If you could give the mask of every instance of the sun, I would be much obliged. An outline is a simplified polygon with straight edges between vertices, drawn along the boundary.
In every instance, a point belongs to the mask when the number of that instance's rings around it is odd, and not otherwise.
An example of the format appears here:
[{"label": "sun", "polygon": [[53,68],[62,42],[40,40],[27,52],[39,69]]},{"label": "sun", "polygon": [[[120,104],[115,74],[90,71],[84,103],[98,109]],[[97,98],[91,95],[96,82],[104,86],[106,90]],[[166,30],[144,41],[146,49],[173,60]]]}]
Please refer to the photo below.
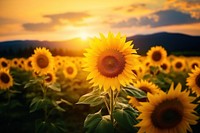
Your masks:
[{"label": "sun", "polygon": [[80,38],[83,40],[87,40],[88,36],[88,33],[86,32],[81,32],[80,34]]}]

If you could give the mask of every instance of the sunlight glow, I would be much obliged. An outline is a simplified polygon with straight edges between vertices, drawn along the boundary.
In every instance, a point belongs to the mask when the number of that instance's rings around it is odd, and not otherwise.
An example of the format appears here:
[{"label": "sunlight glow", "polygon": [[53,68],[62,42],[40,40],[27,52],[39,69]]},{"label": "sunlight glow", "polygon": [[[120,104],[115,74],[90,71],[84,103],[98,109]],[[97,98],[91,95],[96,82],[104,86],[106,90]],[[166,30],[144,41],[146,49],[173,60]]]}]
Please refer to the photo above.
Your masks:
[{"label": "sunlight glow", "polygon": [[80,37],[82,40],[86,40],[88,37],[88,33],[84,32],[82,32],[80,33]]}]

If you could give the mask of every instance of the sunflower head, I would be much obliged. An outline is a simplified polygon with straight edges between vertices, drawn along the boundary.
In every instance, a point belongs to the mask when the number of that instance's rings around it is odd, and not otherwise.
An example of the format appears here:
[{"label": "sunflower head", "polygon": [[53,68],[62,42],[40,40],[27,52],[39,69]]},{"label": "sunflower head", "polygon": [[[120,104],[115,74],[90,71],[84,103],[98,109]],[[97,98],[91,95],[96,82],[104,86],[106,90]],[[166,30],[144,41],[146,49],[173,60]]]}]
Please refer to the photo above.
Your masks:
[{"label": "sunflower head", "polygon": [[7,69],[9,69],[10,65],[10,61],[8,59],[4,58],[0,58],[0,68]]},{"label": "sunflower head", "polygon": [[170,72],[171,64],[169,60],[167,59],[166,59],[161,66],[162,70],[164,70],[164,72],[169,73]]},{"label": "sunflower head", "polygon": [[9,72],[9,70],[5,69],[0,69],[0,89],[9,89],[12,85],[13,87],[13,79]]},{"label": "sunflower head", "polygon": [[186,63],[184,58],[178,57],[180,58],[176,57],[172,62],[172,66],[175,71],[181,71],[185,70],[186,66]]},{"label": "sunflower head", "polygon": [[46,84],[52,84],[56,82],[56,77],[55,72],[51,71],[52,72],[48,72],[45,76],[45,81],[44,79],[45,83]]},{"label": "sunflower head", "polygon": [[195,69],[190,70],[193,72],[189,73],[189,76],[186,81],[187,81],[187,86],[188,86],[195,92],[196,92],[197,95],[200,96],[200,67],[195,67]]},{"label": "sunflower head", "polygon": [[151,65],[159,66],[163,64],[164,61],[167,57],[167,53],[165,49],[163,47],[159,46],[154,46],[156,47],[152,47],[147,53],[147,56],[151,62]]},{"label": "sunflower head", "polygon": [[200,67],[200,61],[197,59],[191,59],[193,60],[188,60],[189,69],[192,70],[190,69],[195,69],[195,67]]},{"label": "sunflower head", "polygon": [[64,65],[63,70],[64,76],[69,79],[73,79],[77,76],[78,72],[78,70],[75,64],[71,62],[68,62]]},{"label": "sunflower head", "polygon": [[54,66],[54,62],[53,57],[49,50],[45,48],[37,48],[34,50],[34,54],[32,56],[32,66],[34,71],[41,74],[42,75],[48,74],[47,73],[48,71],[52,71]]},{"label": "sunflower head", "polygon": [[149,102],[145,102],[140,104],[142,105],[138,107],[138,109],[141,113],[138,117],[138,119],[142,119],[141,120],[136,126],[140,127],[139,132],[140,133],[144,132],[144,131],[156,133],[166,132],[175,133],[186,133],[188,129],[191,133],[193,131],[189,125],[193,125],[197,124],[197,120],[198,118],[199,117],[192,113],[196,112],[194,110],[197,105],[196,105],[192,103],[195,98],[188,95],[190,93],[185,91],[181,92],[181,84],[178,84],[174,90],[174,85],[172,84],[168,92],[168,93],[161,92],[161,93],[153,95],[149,92],[147,95]]},{"label": "sunflower head", "polygon": [[132,70],[138,65],[140,64],[139,62],[138,55],[136,55],[136,51],[137,50],[133,49],[133,45],[131,45],[132,41],[130,41],[126,42],[126,37],[122,37],[120,33],[119,33],[115,36],[111,33],[110,32],[106,38],[103,34],[100,34],[100,38],[95,38],[91,40],[91,48],[87,49],[87,52],[83,55],[85,55],[84,62],[84,70],[88,71],[89,73],[88,77],[86,78],[95,86],[99,86],[99,88],[104,88],[105,92],[106,91],[111,88],[113,90],[117,89],[118,90],[120,89],[120,85],[125,86],[125,85],[129,85],[132,81],[132,80],[136,78],[135,75]]},{"label": "sunflower head", "polygon": [[[161,89],[160,91],[159,87],[151,82],[144,80],[138,80],[137,82],[133,83],[133,86],[145,92],[146,93],[156,94],[160,93]],[[145,102],[149,99],[145,98],[139,98],[141,99],[129,96],[130,100],[129,99],[129,104],[130,104],[134,107],[140,106],[141,105],[140,102]]]}]

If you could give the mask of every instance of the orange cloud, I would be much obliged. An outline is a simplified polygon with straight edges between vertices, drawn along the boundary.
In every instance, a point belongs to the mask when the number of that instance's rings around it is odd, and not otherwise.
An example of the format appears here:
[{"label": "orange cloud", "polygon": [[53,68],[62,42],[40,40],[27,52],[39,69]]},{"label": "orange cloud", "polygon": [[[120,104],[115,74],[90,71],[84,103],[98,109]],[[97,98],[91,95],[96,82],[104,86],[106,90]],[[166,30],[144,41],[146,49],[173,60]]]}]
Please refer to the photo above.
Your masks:
[{"label": "orange cloud", "polygon": [[200,18],[200,1],[198,0],[167,0],[164,5],[164,8],[169,9],[174,9],[179,10],[181,11],[190,13],[192,17],[196,18]]},{"label": "orange cloud", "polygon": [[69,12],[60,14],[46,15],[42,16],[50,19],[50,21],[48,22],[42,23],[44,22],[38,23],[27,23],[23,24],[23,26],[25,30],[34,31],[53,31],[57,29],[55,28],[61,26],[65,25],[69,25],[82,26],[86,24],[82,21],[86,18],[90,17],[91,16],[87,13],[85,12]]}]

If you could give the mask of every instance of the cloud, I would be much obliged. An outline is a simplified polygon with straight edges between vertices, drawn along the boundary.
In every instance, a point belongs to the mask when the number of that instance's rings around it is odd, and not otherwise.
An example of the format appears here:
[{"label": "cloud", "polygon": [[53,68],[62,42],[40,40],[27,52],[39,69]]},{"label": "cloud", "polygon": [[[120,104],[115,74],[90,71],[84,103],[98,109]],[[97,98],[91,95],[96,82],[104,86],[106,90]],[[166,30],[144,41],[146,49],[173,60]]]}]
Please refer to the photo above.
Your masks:
[{"label": "cloud", "polygon": [[138,18],[134,17],[131,18],[126,21],[122,21],[117,23],[112,24],[112,27],[117,28],[129,27],[134,26],[144,26],[157,27],[166,26],[182,24],[196,23],[200,22],[200,19],[195,18],[191,17],[191,15],[187,13],[182,12],[174,10],[161,10],[163,11],[158,11],[154,13]]},{"label": "cloud", "polygon": [[141,9],[146,9],[147,8],[145,3],[139,3],[135,4],[135,3],[128,6],[122,6],[113,8],[114,11],[122,11],[122,10],[127,12],[131,12]]},{"label": "cloud", "polygon": [[54,31],[56,27],[66,25],[73,25],[80,26],[84,25],[83,21],[86,17],[87,18],[91,16],[87,13],[83,12],[66,12],[68,13],[57,14],[49,15],[45,15],[42,17],[48,18],[51,20],[48,22],[42,23],[44,22],[36,23],[27,23],[23,24],[23,26],[25,30],[34,31]]},{"label": "cloud", "polygon": [[191,14],[192,17],[196,18],[200,18],[200,1],[198,0],[167,0],[164,4],[164,8],[167,9],[175,9],[183,12],[187,12],[187,13]]}]

